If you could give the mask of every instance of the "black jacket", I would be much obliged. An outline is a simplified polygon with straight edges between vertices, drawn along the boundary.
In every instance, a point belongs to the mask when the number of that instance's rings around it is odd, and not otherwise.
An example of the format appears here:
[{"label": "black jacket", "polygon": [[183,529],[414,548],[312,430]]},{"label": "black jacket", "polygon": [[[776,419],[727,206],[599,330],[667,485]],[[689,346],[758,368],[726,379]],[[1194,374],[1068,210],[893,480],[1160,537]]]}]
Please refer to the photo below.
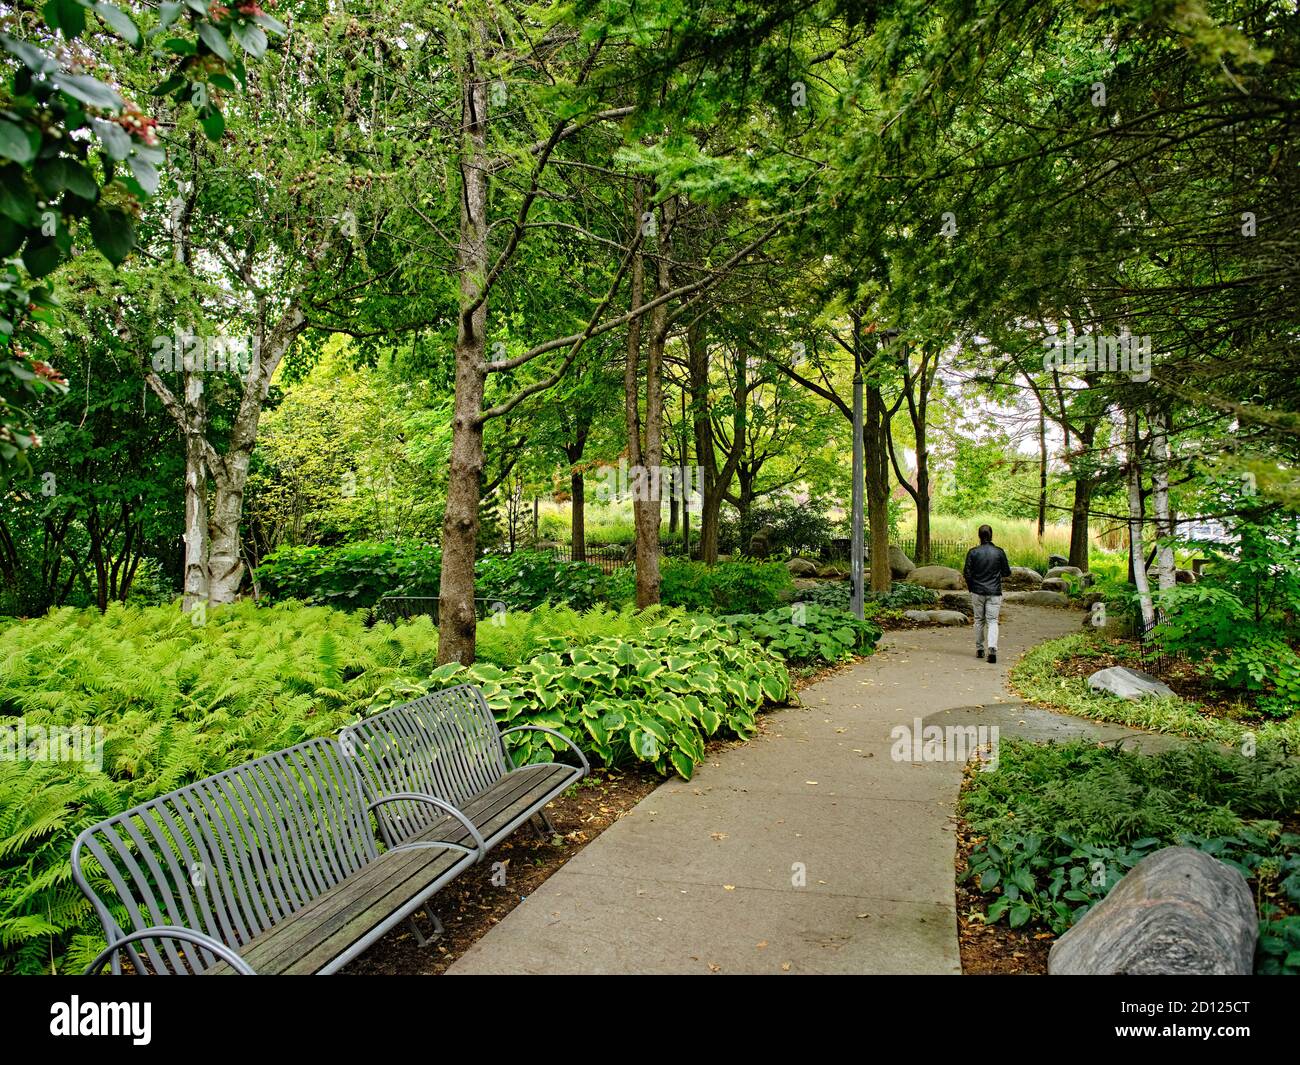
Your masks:
[{"label": "black jacket", "polygon": [[965,559],[963,574],[969,591],[975,594],[986,595],[1002,595],[1002,578],[1011,576],[1011,570],[1004,550],[991,543],[983,543],[969,550]]}]

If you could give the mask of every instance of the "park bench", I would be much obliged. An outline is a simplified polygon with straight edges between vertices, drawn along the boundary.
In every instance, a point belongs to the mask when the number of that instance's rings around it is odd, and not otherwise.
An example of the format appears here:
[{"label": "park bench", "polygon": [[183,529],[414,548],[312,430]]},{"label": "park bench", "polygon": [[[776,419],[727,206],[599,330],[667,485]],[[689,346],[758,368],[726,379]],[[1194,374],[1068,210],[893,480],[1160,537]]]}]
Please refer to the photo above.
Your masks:
[{"label": "park bench", "polygon": [[[536,818],[550,831],[555,831],[543,807],[590,771],[587,759],[573,742],[555,730],[533,724],[500,729],[479,688],[465,684],[426,695],[363,720],[343,730],[339,742],[346,756],[355,764],[369,796],[415,793],[439,797],[474,823],[490,850],[526,821]],[[444,838],[463,842],[466,831],[451,816],[433,806],[413,801],[395,801],[376,812],[385,841],[391,846]],[[578,757],[578,766],[553,761],[514,767],[503,741],[508,735],[533,731],[557,738]]]},{"label": "park bench", "polygon": [[[137,973],[327,974],[339,969],[420,907],[445,884],[485,855],[487,846],[475,826],[443,799],[421,793],[368,795],[337,741],[323,737],[257,759],[151,800],[90,827],[79,836],[72,849],[72,878],[94,905],[109,944],[86,971],[95,974],[111,959],[113,973],[120,972],[123,950]],[[379,847],[370,816],[399,801],[406,808],[425,807],[457,832],[453,841],[426,832],[420,840]]]}]

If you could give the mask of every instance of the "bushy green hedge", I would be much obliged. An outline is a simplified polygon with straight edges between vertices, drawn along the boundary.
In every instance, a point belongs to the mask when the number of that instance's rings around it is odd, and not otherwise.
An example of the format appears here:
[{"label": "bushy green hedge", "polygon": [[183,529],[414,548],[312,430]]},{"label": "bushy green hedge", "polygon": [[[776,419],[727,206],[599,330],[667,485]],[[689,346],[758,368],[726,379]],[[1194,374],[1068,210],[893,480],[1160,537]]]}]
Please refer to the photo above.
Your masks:
[{"label": "bushy green hedge", "polygon": [[[794,590],[788,569],[781,562],[750,560],[728,560],[711,566],[701,562],[665,557],[660,560],[661,583],[660,596],[662,605],[693,611],[707,611],[717,613],[759,613],[774,608]],[[632,566],[617,569],[607,583],[607,596],[613,603],[622,604],[634,600],[635,574]]]},{"label": "bushy green hedge", "polygon": [[1210,744],[1188,745],[1154,756],[1083,742],[1041,745],[1013,740],[1001,745],[996,771],[975,773],[958,806],[977,838],[967,873],[982,891],[996,895],[987,916],[1018,927],[1037,919],[1059,934],[1071,927],[1143,857],[1162,846],[1185,845],[1200,848],[1255,880],[1265,916],[1256,963],[1260,972],[1300,972],[1300,917],[1279,918],[1268,900],[1284,898],[1293,906],[1300,904],[1300,836],[1283,831],[1281,822],[1300,810],[1300,762],[1279,752],[1260,752],[1250,759]]},{"label": "bushy green hedge", "polygon": [[436,545],[361,541],[338,547],[284,547],[267,556],[257,568],[256,575],[261,593],[271,601],[297,600],[305,603],[329,605],[342,609],[373,607],[384,593],[437,597],[442,556]]},{"label": "bushy green hedge", "polygon": [[[267,601],[295,600],[347,609],[372,608],[384,594],[430,597],[439,596],[441,556],[438,548],[427,544],[358,542],[339,547],[285,547],[269,555],[256,570],[260,589]],[[562,603],[583,610],[595,604],[604,594],[604,575],[596,565],[559,561],[552,554],[520,551],[507,556],[485,556],[475,563],[476,596],[503,601],[510,609],[528,609],[546,602]]]}]

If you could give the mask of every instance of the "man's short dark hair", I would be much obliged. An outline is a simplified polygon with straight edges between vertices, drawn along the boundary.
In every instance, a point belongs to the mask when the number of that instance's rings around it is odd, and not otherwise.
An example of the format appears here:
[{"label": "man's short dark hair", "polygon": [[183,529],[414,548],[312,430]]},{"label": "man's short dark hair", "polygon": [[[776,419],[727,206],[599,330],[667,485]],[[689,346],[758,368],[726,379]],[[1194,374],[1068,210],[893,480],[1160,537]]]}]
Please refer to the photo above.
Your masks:
[{"label": "man's short dark hair", "polygon": [[993,536],[993,532],[990,525],[984,524],[979,527],[978,532],[979,539],[981,543],[991,543]]}]

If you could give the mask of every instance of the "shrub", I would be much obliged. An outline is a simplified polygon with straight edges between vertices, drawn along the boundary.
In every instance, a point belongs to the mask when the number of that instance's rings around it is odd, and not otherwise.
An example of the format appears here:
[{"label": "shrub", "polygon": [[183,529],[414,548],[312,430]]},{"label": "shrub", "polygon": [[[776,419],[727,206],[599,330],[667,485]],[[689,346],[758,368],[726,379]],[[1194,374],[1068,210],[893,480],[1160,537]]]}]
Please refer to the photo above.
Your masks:
[{"label": "shrub", "polygon": [[438,547],[416,543],[383,543],[362,541],[336,547],[284,547],[267,556],[257,568],[256,575],[262,595],[270,601],[296,600],[315,605],[327,605],[345,609],[372,608],[383,594],[403,594],[417,596],[438,596],[441,556]]},{"label": "shrub", "polygon": [[[688,780],[704,757],[705,739],[719,734],[748,738],[755,728],[755,714],[766,704],[784,704],[791,692],[790,678],[780,657],[712,618],[676,617],[654,623],[632,639],[609,637],[581,647],[572,646],[565,634],[538,640],[543,652],[509,670],[486,662],[467,667],[452,662],[433,671],[423,689],[434,690],[469,682],[478,684],[502,724],[528,722],[559,730],[603,763],[612,766],[638,760]],[[550,761],[563,744],[542,734],[524,733],[511,738],[517,760]],[[396,685],[387,694],[387,703],[401,703],[418,692],[407,685]]]},{"label": "shrub", "polygon": [[[867,602],[880,611],[885,611],[932,607],[937,600],[937,593],[920,585],[894,581],[889,592],[867,592]],[[848,580],[821,583],[809,592],[801,593],[801,600],[822,606],[847,611],[851,610],[852,584]]]},{"label": "shrub", "polygon": [[517,551],[507,556],[486,556],[476,563],[476,595],[502,601],[512,609],[529,609],[548,602],[565,604],[581,611],[592,607],[604,593],[605,578],[599,567],[593,564],[559,561],[552,553]]},{"label": "shrub", "polygon": [[661,623],[674,615],[668,608],[653,607],[641,612],[628,605],[617,611],[601,604],[581,613],[568,606],[544,605],[529,611],[509,611],[492,617],[489,623],[480,623],[477,628],[477,656],[481,660],[505,667],[515,666],[533,657],[558,639],[563,641],[563,646],[581,647],[609,638],[632,639],[641,636],[646,628]]},{"label": "shrub", "polygon": [[712,565],[681,559],[665,559],[661,565],[661,601],[666,605],[693,611],[727,611],[757,613],[771,609],[781,602],[783,594],[793,589],[793,582],[783,563],[751,560],[732,560]]},{"label": "shrub", "polygon": [[[1058,934],[1072,926],[1144,856],[1165,845],[1185,845],[1200,848],[1257,882],[1257,892],[1266,899],[1284,896],[1292,905],[1300,903],[1300,836],[1286,832],[1275,818],[1290,817],[1300,805],[1300,763],[1277,753],[1245,758],[1209,745],[1190,745],[1152,756],[1081,742],[1041,745],[1016,740],[1001,746],[997,771],[974,774],[958,805],[977,838],[965,877],[975,879],[981,891],[997,895],[986,916],[993,922],[1005,918],[1015,928],[1037,918]],[[1263,971],[1300,971],[1298,960],[1283,953],[1294,926],[1270,927],[1266,917],[1257,963]]]},{"label": "shrub", "polygon": [[[441,556],[438,547],[423,544],[358,542],[340,547],[285,547],[267,556],[256,572],[264,598],[272,602],[290,599],[347,609],[372,608],[384,594],[430,597],[439,596]],[[598,566],[559,561],[551,553],[519,551],[507,556],[484,556],[475,566],[476,595],[505,602],[512,609],[527,609],[548,601],[566,603],[578,609],[588,609],[604,592],[604,578]]]},{"label": "shrub", "polygon": [[881,627],[870,621],[858,619],[846,611],[809,604],[798,604],[760,614],[742,614],[725,616],[722,620],[743,635],[756,640],[769,650],[777,652],[789,663],[799,665],[816,665],[838,662],[855,654],[873,650],[882,633]]}]

